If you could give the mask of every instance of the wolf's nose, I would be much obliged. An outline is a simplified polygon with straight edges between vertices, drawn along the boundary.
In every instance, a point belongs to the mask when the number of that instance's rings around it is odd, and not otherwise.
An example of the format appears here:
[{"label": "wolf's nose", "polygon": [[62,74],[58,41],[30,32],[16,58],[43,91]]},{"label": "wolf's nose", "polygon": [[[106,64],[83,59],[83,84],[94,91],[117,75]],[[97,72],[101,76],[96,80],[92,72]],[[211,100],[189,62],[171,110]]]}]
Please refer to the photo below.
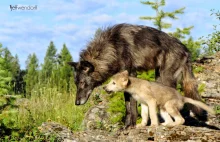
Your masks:
[{"label": "wolf's nose", "polygon": [[75,105],[80,105],[80,101],[78,100],[76,100],[75,103]]}]

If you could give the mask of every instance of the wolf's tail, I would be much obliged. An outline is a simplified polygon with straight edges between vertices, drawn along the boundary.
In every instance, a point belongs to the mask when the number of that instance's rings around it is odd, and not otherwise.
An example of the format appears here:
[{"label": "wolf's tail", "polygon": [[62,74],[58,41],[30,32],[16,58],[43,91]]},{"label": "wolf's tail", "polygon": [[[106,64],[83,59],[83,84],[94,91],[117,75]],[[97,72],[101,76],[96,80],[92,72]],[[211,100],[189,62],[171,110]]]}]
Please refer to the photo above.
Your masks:
[{"label": "wolf's tail", "polygon": [[[183,68],[183,87],[184,93],[186,97],[191,98],[195,100],[201,101],[201,98],[199,94],[197,88],[198,90],[198,86],[195,78],[193,74],[191,61],[190,60],[190,55],[187,59],[187,60]],[[198,118],[201,120],[207,120],[207,115],[206,111],[205,111],[202,109],[196,106],[190,105],[189,106],[190,108],[196,116]]]},{"label": "wolf's tail", "polygon": [[208,112],[212,113],[210,114],[215,114],[215,111],[211,108],[205,104],[199,101],[191,99],[191,98],[184,97],[184,101],[185,103],[189,103],[199,107],[207,111]]}]

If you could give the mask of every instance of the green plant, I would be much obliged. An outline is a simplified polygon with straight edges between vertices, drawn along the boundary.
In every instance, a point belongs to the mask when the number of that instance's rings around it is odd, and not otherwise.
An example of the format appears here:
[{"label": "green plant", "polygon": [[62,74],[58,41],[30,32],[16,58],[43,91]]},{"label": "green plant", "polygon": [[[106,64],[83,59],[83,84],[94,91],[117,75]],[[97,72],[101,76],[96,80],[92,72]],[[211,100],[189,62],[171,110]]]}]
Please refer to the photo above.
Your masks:
[{"label": "green plant", "polygon": [[220,114],[220,105],[216,105],[214,108],[214,109],[216,113],[216,114]]},{"label": "green plant", "polygon": [[40,126],[42,122],[51,121],[55,121],[64,125],[71,128],[73,130],[79,130],[81,127],[81,123],[84,117],[85,112],[87,111],[90,106],[90,103],[78,107],[74,105],[75,97],[75,92],[69,93],[60,93],[57,88],[53,88],[45,87],[35,92],[31,97],[27,105],[20,106],[19,110],[18,119],[18,123],[21,127],[22,128],[28,127],[33,125],[33,121],[35,122],[36,126]]},{"label": "green plant", "polygon": [[199,73],[203,72],[204,68],[201,66],[193,66],[193,72],[195,73]]},{"label": "green plant", "polygon": [[199,83],[198,90],[199,94],[200,94],[205,91],[205,86],[207,86],[203,83],[201,83],[200,85]]},{"label": "green plant", "polygon": [[144,79],[150,81],[155,81],[155,70],[150,70],[146,72],[137,72],[137,78]]},{"label": "green plant", "polygon": [[107,110],[110,114],[110,120],[113,124],[118,123],[119,123],[123,124],[123,120],[125,116],[125,107],[124,96],[122,92],[116,92],[118,93],[113,93],[113,94],[109,96],[109,105]]},{"label": "green plant", "polygon": [[15,96],[3,95],[5,96],[0,96],[0,137],[4,136],[5,135],[10,135],[15,132],[19,130],[17,127],[17,122],[16,124],[17,119],[17,115],[18,113],[17,109],[17,105],[14,104],[16,99],[16,97]]},{"label": "green plant", "polygon": [[[219,24],[217,25],[213,25],[213,30],[214,30],[211,34],[207,34],[209,35],[205,37],[203,36],[199,39],[202,39],[203,49],[204,47],[205,53],[205,54],[210,55],[216,52],[220,51],[220,37]],[[219,9],[218,11],[216,11],[213,9],[211,9],[211,16],[213,16],[218,20],[220,20],[220,13]]]}]

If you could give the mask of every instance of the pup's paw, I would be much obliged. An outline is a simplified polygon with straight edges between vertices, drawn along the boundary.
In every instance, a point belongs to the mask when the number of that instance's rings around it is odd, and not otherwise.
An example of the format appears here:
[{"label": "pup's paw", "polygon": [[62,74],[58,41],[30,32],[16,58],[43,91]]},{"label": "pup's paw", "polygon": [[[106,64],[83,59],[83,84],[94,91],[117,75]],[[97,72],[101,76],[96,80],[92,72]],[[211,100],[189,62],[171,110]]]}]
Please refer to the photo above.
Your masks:
[{"label": "pup's paw", "polygon": [[136,128],[141,129],[139,128],[144,128],[146,126],[144,125],[140,123],[141,124],[137,124],[136,127]]},{"label": "pup's paw", "polygon": [[159,126],[159,123],[158,123],[154,122],[156,123],[151,123],[152,128],[153,127],[155,127]]},{"label": "pup's paw", "polygon": [[173,127],[177,125],[174,123],[162,123],[160,124],[166,127]]}]

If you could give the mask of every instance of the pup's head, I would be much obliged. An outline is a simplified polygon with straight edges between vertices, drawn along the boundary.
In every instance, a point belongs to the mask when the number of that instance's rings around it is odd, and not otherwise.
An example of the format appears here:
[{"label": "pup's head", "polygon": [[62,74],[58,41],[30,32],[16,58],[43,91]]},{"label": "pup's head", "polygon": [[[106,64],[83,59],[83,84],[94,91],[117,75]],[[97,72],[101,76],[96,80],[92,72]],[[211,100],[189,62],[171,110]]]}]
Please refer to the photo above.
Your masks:
[{"label": "pup's head", "polygon": [[126,89],[127,85],[128,85],[129,79],[128,71],[127,70],[120,73],[115,74],[112,78],[110,82],[105,86],[104,85],[104,90],[109,93],[111,92],[124,91],[122,90]]}]

